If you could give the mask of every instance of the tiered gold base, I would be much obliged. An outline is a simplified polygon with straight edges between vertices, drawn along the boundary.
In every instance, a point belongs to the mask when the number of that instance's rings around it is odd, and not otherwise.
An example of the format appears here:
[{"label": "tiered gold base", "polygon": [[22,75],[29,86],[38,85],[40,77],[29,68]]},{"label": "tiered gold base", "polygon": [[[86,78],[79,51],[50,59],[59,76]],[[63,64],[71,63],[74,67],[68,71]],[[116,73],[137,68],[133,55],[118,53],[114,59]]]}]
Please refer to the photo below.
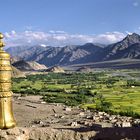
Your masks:
[{"label": "tiered gold base", "polygon": [[16,126],[16,123],[13,116],[12,104],[11,97],[2,97],[4,98],[0,98],[0,129],[6,129],[11,128]]}]

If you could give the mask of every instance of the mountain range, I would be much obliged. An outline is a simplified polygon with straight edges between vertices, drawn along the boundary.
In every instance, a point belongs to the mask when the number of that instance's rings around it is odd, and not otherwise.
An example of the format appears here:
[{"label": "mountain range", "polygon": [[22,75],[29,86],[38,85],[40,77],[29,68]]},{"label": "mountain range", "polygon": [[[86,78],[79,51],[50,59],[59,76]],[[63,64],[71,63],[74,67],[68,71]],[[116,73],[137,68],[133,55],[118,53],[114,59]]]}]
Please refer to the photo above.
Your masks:
[{"label": "mountain range", "polygon": [[71,45],[63,47],[53,47],[51,46],[43,47],[39,45],[33,46],[23,46],[11,47],[6,50],[6,51],[10,53],[12,57],[17,59],[20,60],[31,61],[35,61],[41,64],[43,64],[50,67],[51,66],[57,66],[55,65],[65,66],[79,64],[83,64],[96,62],[100,62],[113,60],[124,59],[140,59],[140,35],[134,33],[130,35],[127,35],[124,39],[119,42],[105,46],[99,44],[95,44],[89,43],[82,45]]}]

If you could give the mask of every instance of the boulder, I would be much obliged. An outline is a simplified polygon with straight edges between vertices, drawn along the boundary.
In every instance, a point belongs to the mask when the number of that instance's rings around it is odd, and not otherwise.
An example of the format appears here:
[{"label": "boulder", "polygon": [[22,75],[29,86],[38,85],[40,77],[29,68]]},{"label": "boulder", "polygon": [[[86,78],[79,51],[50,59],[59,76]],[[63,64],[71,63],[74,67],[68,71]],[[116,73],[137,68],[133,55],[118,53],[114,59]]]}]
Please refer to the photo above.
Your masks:
[{"label": "boulder", "polygon": [[131,127],[131,123],[129,122],[123,122],[122,125],[122,127]]}]

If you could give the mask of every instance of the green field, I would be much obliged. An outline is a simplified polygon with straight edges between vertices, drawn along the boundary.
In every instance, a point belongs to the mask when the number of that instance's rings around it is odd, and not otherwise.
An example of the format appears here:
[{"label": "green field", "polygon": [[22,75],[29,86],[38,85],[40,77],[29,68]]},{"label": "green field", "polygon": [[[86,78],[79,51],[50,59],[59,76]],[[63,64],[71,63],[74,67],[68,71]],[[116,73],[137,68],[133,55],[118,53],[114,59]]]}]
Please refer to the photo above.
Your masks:
[{"label": "green field", "polygon": [[97,71],[89,73],[53,73],[49,73],[45,75],[30,75],[25,78],[13,78],[13,93],[20,93],[24,96],[30,94],[38,95],[42,95],[44,101],[52,103],[63,103],[70,106],[79,106],[83,108],[95,109],[109,112],[114,113],[118,113],[130,116],[140,116],[140,72],[137,70],[104,70],[100,71]]}]

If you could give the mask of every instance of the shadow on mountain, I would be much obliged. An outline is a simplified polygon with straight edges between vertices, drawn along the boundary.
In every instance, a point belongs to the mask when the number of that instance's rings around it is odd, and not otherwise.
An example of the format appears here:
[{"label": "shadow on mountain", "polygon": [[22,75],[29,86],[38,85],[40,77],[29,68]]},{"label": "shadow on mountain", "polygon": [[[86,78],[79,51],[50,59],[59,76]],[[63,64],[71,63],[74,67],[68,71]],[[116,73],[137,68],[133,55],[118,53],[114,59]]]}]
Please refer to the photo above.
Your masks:
[{"label": "shadow on mountain", "polygon": [[75,128],[60,128],[63,129],[71,130],[76,132],[83,133],[93,131],[97,134],[96,135],[92,137],[89,138],[89,140],[140,140],[140,127],[130,127],[122,128],[118,127],[110,128],[102,128],[98,125],[94,125],[92,126],[85,127]]}]

